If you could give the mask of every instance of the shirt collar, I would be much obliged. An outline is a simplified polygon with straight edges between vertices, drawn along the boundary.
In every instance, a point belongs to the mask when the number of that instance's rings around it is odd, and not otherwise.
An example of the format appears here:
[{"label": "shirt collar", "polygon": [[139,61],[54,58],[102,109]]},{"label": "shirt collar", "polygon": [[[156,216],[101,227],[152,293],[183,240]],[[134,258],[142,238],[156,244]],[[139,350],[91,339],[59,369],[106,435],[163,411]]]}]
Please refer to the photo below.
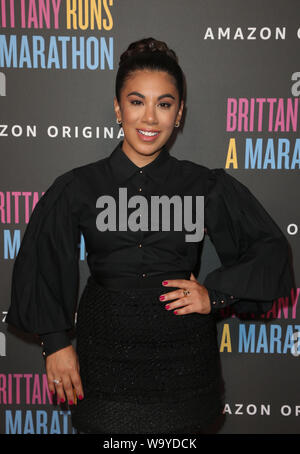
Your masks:
[{"label": "shirt collar", "polygon": [[130,178],[141,170],[148,176],[157,182],[161,182],[162,178],[165,178],[166,174],[166,166],[170,160],[170,156],[168,151],[164,146],[159,154],[153,161],[142,167],[138,167],[137,165],[133,163],[125,153],[122,148],[123,139],[116,147],[113,151],[109,157],[109,163],[113,174],[118,184],[123,184],[126,180]]}]

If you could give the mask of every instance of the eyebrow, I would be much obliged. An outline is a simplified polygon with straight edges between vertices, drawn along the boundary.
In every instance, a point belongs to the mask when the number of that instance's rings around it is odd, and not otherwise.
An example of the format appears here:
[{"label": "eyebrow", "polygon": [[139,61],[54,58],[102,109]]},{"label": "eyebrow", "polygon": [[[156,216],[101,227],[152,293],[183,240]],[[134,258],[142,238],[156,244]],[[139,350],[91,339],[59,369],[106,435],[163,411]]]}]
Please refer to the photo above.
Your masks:
[{"label": "eyebrow", "polygon": [[[165,94],[164,94],[158,97],[158,100],[163,99],[161,98],[169,97],[175,100],[175,98],[172,94],[168,93],[167,93]],[[131,95],[135,95],[144,99],[146,97],[138,92],[134,91],[132,92],[130,92],[127,96],[127,97]]]}]

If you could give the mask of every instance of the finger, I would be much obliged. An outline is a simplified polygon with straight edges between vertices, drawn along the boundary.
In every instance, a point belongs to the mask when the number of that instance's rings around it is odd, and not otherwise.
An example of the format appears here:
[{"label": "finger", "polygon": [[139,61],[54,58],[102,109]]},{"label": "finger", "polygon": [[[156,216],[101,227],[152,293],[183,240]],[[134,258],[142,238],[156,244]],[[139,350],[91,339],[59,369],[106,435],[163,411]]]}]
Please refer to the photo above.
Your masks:
[{"label": "finger", "polygon": [[52,395],[53,396],[56,392],[55,386],[53,381],[54,377],[51,375],[53,374],[47,373],[48,387],[49,390]]},{"label": "finger", "polygon": [[174,302],[170,303],[168,303],[165,305],[165,309],[169,311],[183,307],[184,307],[191,304],[189,301],[187,301],[186,297],[179,299]]},{"label": "finger", "polygon": [[197,281],[197,280],[193,273],[191,273],[190,278],[190,280]]},{"label": "finger", "polygon": [[65,396],[64,392],[63,383],[61,382],[57,384],[55,384],[55,386],[57,397],[57,403],[64,403],[66,399]]},{"label": "finger", "polygon": [[75,372],[71,374],[71,379],[74,390],[76,395],[80,400],[83,399],[84,395],[82,383],[80,376],[78,372]]},{"label": "finger", "polygon": [[162,285],[166,287],[172,287],[185,288],[190,285],[191,280],[181,279],[175,279],[171,280],[166,280],[162,282]]},{"label": "finger", "polygon": [[48,386],[49,390],[53,397],[56,393],[56,402],[59,403],[62,398],[65,400],[64,395],[60,393],[60,389],[62,385],[56,385],[54,382],[55,377],[56,379],[60,376],[58,374],[54,375],[53,374],[52,372],[47,372]]},{"label": "finger", "polygon": [[183,297],[183,290],[181,289],[173,291],[169,292],[168,292],[159,296],[159,298],[161,301],[165,301],[174,300],[174,299]]},{"label": "finger", "polygon": [[72,384],[70,376],[66,375],[64,375],[63,378],[63,385],[64,391],[66,395],[69,405],[74,405],[74,393]]},{"label": "finger", "polygon": [[194,312],[192,304],[188,304],[183,307],[178,308],[177,307],[173,313],[176,315],[182,315],[192,313]]}]

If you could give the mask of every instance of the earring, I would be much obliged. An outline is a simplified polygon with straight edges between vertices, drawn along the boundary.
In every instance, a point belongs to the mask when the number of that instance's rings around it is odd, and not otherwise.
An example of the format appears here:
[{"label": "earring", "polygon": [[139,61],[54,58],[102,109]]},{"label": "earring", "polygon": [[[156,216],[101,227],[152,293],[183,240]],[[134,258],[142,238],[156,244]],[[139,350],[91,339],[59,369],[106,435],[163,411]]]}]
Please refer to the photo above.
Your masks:
[{"label": "earring", "polygon": [[180,125],[180,121],[179,121],[175,123],[175,127],[178,128]]},{"label": "earring", "polygon": [[116,123],[120,125],[121,123],[122,125],[122,121],[117,119],[116,118]]}]

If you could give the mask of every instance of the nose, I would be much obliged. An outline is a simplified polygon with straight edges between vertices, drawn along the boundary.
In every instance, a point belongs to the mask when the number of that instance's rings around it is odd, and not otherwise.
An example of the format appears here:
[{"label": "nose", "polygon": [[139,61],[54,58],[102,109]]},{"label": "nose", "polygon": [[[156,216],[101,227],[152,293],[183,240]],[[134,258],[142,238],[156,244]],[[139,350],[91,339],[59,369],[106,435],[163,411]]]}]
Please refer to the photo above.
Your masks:
[{"label": "nose", "polygon": [[149,104],[145,106],[145,108],[143,118],[143,122],[151,124],[155,124],[158,122],[156,112],[155,105],[151,105]]}]

